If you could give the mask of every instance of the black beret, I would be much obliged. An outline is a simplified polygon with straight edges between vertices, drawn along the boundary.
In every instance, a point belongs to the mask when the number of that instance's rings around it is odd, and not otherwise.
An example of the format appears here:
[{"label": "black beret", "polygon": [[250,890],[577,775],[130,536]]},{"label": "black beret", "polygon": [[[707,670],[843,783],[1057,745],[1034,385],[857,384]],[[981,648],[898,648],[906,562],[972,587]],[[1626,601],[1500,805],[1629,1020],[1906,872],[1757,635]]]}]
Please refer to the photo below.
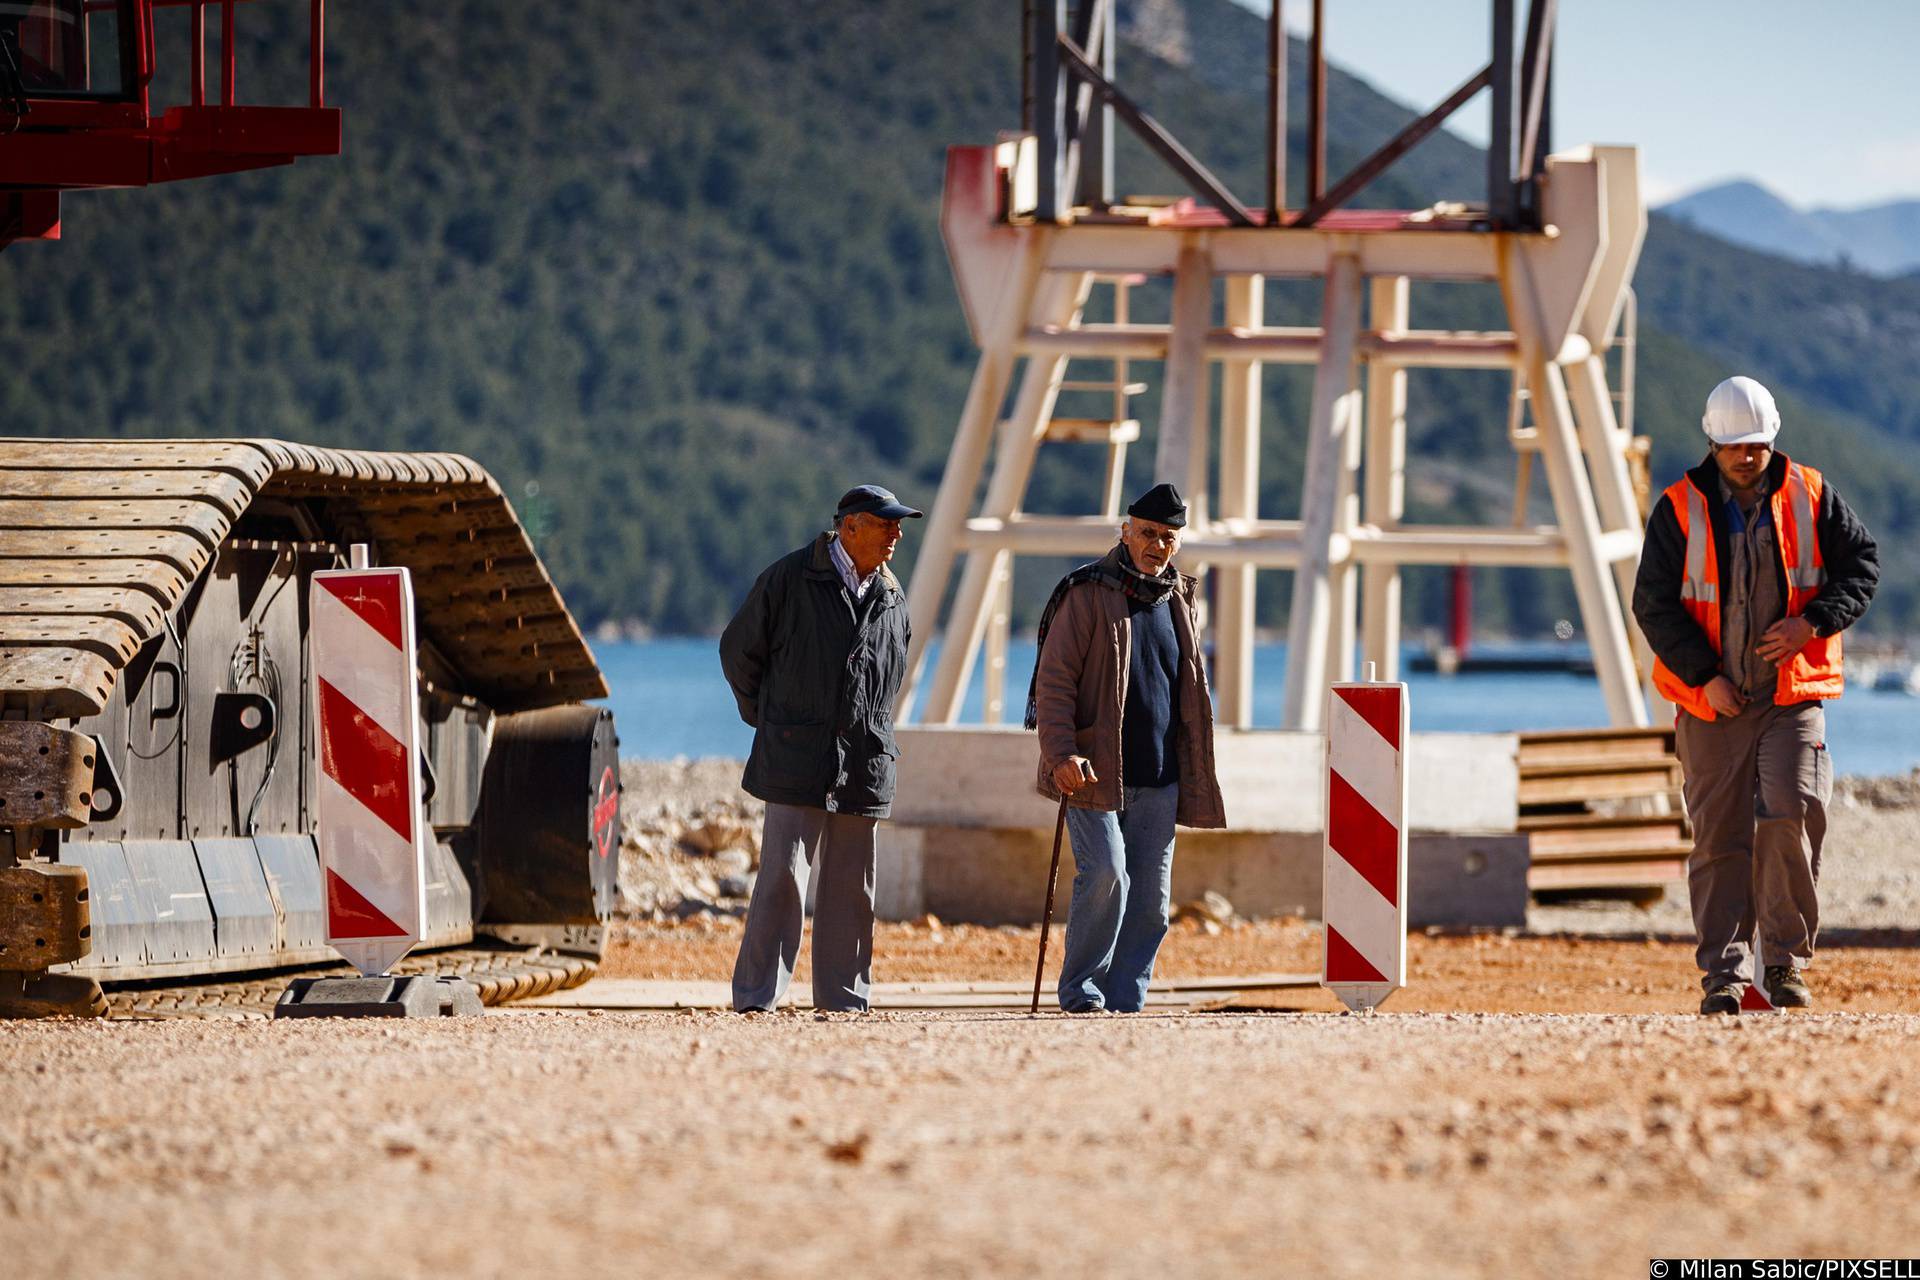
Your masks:
[{"label": "black beret", "polygon": [[1128,514],[1175,528],[1184,527],[1187,522],[1187,506],[1176,488],[1171,483],[1163,483],[1153,487],[1133,502],[1128,509]]}]

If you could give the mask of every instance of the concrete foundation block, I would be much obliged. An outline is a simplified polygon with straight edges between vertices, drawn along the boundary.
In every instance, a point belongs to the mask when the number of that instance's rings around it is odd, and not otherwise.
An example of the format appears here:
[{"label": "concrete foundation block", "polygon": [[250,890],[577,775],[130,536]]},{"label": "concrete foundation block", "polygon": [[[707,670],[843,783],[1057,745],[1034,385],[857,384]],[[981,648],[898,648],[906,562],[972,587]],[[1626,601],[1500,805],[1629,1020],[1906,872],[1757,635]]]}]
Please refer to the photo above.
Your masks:
[{"label": "concrete foundation block", "polygon": [[1530,897],[1527,880],[1530,861],[1529,836],[1519,833],[1455,834],[1414,834],[1409,838],[1408,901],[1410,927],[1525,927]]},{"label": "concrete foundation block", "polygon": [[[940,827],[923,829],[923,880],[925,909],[944,920],[988,924],[1037,924],[1044,906],[1051,844],[1051,827],[1045,831],[984,828]],[[1073,870],[1071,850],[1063,847],[1060,893],[1056,896],[1063,919]]]},{"label": "concrete foundation block", "polygon": [[880,920],[901,921],[918,919],[927,913],[924,879],[924,830],[916,827],[903,827],[883,820],[876,828],[876,866],[875,913]]},{"label": "concrete foundation block", "polygon": [[[911,920],[929,912],[947,921],[992,924],[1037,924],[1044,905],[1052,830],[958,827],[909,827],[883,823],[878,847],[876,914],[883,920]],[[1195,901],[1211,889],[1225,895],[1242,917],[1319,916],[1322,908],[1323,848],[1318,833],[1179,831],[1173,867],[1173,902]],[[1409,837],[1409,927],[1525,925],[1527,905],[1527,836],[1509,833],[1476,835],[1415,833]],[[1069,840],[1063,850],[1056,912],[1066,917],[1075,865]]]}]

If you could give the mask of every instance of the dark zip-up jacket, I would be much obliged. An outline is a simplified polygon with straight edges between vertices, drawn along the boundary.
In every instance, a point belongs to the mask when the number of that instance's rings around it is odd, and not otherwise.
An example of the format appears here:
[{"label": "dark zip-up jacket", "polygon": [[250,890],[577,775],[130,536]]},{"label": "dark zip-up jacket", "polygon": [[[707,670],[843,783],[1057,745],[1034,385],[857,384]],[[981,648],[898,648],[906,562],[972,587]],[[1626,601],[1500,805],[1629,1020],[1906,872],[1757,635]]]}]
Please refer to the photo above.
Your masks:
[{"label": "dark zip-up jacket", "polygon": [[[1633,595],[1633,613],[1656,655],[1688,686],[1701,687],[1721,673],[1722,659],[1681,601],[1681,585],[1685,570],[1686,540],[1670,499],[1663,495],[1650,516]],[[1877,547],[1871,534],[1839,494],[1830,477],[1825,476],[1814,524],[1827,581],[1802,614],[1821,636],[1846,630],[1865,613],[1877,585],[1879,573]],[[1706,496],[1720,578],[1718,599],[1732,599],[1729,520],[1724,503],[1719,498],[1720,473],[1711,455],[1687,473],[1690,481]],[[1789,458],[1777,450],[1768,470],[1769,492],[1777,492],[1785,482]],[[1776,556],[1773,565],[1783,600],[1787,595],[1785,567]]]},{"label": "dark zip-up jacket", "polygon": [[720,639],[720,659],[743,721],[757,730],[741,784],[747,792],[766,801],[876,818],[887,817],[895,791],[897,751],[892,724],[894,702],[904,675],[910,630],[904,595],[896,578],[884,565],[862,601],[856,601],[839,576],[828,551],[832,535],[825,535],[775,562],[760,575]]}]

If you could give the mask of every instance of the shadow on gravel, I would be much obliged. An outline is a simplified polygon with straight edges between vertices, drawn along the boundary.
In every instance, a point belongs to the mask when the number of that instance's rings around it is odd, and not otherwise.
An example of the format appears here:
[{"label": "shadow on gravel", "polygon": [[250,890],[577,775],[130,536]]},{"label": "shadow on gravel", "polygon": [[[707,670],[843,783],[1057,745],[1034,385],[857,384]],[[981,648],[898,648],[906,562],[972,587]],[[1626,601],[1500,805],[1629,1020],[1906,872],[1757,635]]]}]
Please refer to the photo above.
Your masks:
[{"label": "shadow on gravel", "polygon": [[1818,941],[1821,947],[1850,947],[1888,949],[1905,949],[1920,948],[1920,928],[1853,928],[1839,927],[1821,930]]},{"label": "shadow on gravel", "polygon": [[[1874,949],[1920,949],[1920,928],[1873,928],[1831,927],[1821,929],[1818,942],[1820,948],[1851,947]],[[1610,932],[1561,930],[1557,931],[1532,931],[1513,935],[1517,941],[1534,940],[1554,940],[1598,944],[1642,944],[1649,942],[1694,946],[1693,933],[1669,930],[1622,933]],[[1431,936],[1454,937],[1473,936],[1471,929],[1457,932],[1438,932]]]}]

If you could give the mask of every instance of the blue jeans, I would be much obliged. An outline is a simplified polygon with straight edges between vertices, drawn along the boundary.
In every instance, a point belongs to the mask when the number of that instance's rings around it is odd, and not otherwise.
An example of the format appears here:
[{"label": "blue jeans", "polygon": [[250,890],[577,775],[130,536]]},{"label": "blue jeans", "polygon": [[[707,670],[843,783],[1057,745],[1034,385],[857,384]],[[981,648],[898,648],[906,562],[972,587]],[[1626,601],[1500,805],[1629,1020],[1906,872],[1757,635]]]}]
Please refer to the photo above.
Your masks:
[{"label": "blue jeans", "polygon": [[1076,867],[1059,990],[1060,1006],[1069,1013],[1101,1008],[1130,1013],[1143,1008],[1157,951],[1169,927],[1171,877],[1178,785],[1161,787],[1124,788],[1119,813],[1069,807],[1067,817]]}]

